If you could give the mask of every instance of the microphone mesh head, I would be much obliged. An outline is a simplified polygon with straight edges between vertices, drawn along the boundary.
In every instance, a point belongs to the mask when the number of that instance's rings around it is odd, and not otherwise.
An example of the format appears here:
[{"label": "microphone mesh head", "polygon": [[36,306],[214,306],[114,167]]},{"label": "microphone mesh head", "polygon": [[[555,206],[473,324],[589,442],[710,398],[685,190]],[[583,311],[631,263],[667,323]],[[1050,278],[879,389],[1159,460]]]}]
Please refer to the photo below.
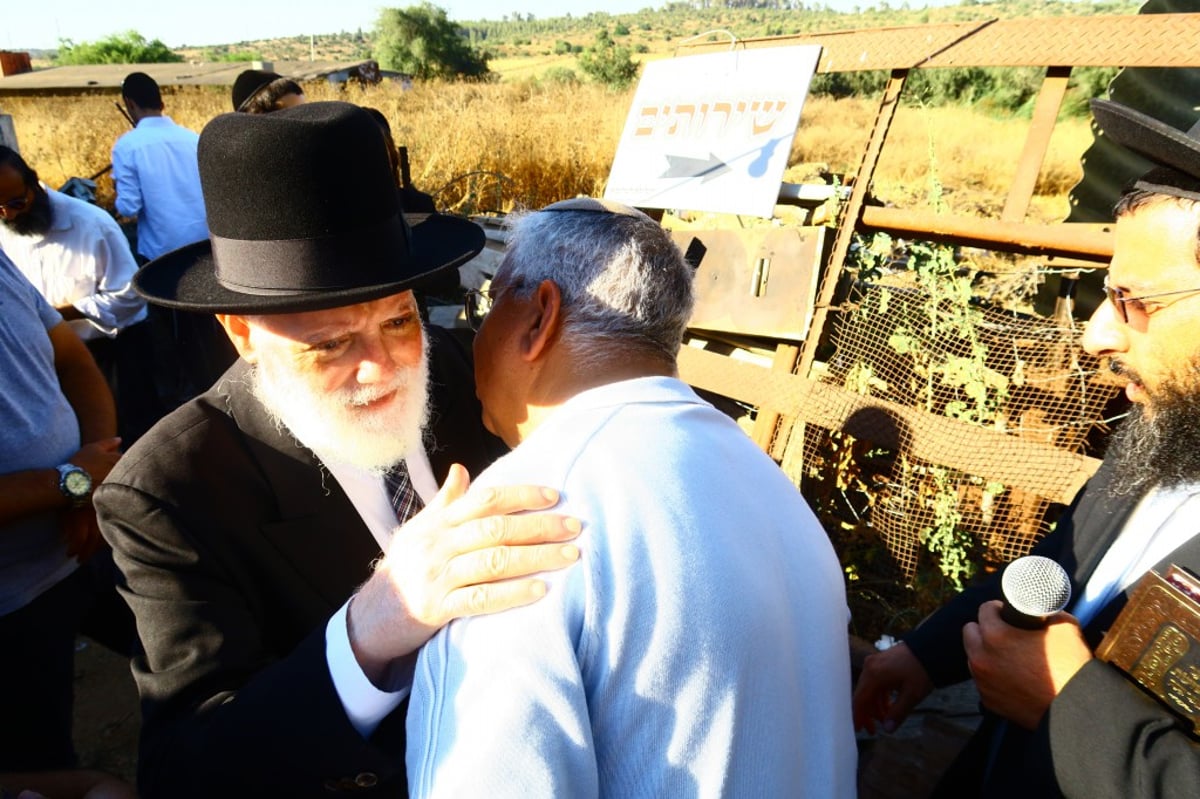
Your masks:
[{"label": "microphone mesh head", "polygon": [[1071,598],[1071,587],[1068,575],[1056,561],[1042,556],[1025,556],[1010,563],[1003,572],[1001,588],[1006,602],[1014,609],[1029,616],[1048,616],[1066,607]]}]

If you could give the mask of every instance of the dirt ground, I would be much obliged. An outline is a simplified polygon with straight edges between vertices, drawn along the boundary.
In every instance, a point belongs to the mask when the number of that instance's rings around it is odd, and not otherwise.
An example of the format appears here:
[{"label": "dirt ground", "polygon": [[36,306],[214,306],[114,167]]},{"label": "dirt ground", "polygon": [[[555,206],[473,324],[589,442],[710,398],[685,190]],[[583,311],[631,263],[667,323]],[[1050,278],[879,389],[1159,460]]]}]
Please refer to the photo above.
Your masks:
[{"label": "dirt ground", "polygon": [[131,781],[135,780],[137,744],[140,722],[136,690],[126,657],[115,654],[85,637],[77,640],[75,667],[75,740],[81,766],[101,770]]}]

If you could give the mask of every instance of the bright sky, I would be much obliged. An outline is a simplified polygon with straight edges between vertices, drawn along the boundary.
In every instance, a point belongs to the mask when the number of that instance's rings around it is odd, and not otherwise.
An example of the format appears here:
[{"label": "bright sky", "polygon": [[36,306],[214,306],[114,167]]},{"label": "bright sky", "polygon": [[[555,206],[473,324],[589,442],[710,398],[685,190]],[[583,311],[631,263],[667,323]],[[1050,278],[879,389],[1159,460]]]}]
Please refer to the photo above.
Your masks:
[{"label": "bright sky", "polygon": [[[327,34],[373,28],[381,7],[402,8],[418,4],[418,0],[388,3],[377,0],[290,0],[287,4],[246,2],[242,0],[119,0],[32,0],[25,2],[6,0],[0,19],[0,50],[53,49],[61,38],[79,42],[100,40],[112,34],[134,29],[148,39],[159,39],[169,46],[227,44],[250,40],[312,34]],[[434,0],[454,20],[498,19],[517,12],[541,18],[601,11],[616,14],[663,6],[667,0],[499,0]],[[825,0],[825,6],[844,11],[876,5],[872,0]],[[944,5],[957,0],[928,0],[927,5]],[[913,7],[926,4],[913,1]]]}]

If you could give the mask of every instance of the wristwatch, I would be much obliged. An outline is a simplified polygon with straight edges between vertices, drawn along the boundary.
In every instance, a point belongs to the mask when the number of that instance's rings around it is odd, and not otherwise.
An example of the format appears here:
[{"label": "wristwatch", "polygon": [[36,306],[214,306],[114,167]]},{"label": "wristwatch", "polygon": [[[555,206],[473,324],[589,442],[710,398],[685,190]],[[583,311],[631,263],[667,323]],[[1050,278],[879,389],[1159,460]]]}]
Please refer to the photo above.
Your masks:
[{"label": "wristwatch", "polygon": [[72,463],[66,463],[56,467],[59,474],[59,489],[71,503],[73,507],[81,507],[87,505],[93,488],[93,480],[86,470]]}]

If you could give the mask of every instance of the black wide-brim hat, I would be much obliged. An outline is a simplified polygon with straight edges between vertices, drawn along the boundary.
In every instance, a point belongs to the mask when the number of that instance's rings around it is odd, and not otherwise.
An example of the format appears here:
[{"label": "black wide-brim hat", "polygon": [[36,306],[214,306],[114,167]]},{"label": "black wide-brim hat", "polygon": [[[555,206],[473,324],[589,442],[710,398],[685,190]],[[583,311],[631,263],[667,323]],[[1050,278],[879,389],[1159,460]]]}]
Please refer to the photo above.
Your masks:
[{"label": "black wide-brim hat", "polygon": [[360,106],[340,102],[318,102],[261,115],[230,113],[213,118],[200,134],[198,161],[211,239],[171,251],[145,265],[134,277],[135,289],[148,300],[167,307],[215,313],[289,313],[325,309],[369,301],[418,287],[477,255],[486,242],[482,228],[467,219],[438,214],[404,218],[380,128]]},{"label": "black wide-brim hat", "polygon": [[1102,99],[1094,99],[1090,101],[1091,110],[1098,126],[1106,137],[1152,162],[1156,167],[1137,181],[1135,187],[1166,194],[1200,200],[1200,122],[1185,133],[1146,114],[1118,103]]}]

